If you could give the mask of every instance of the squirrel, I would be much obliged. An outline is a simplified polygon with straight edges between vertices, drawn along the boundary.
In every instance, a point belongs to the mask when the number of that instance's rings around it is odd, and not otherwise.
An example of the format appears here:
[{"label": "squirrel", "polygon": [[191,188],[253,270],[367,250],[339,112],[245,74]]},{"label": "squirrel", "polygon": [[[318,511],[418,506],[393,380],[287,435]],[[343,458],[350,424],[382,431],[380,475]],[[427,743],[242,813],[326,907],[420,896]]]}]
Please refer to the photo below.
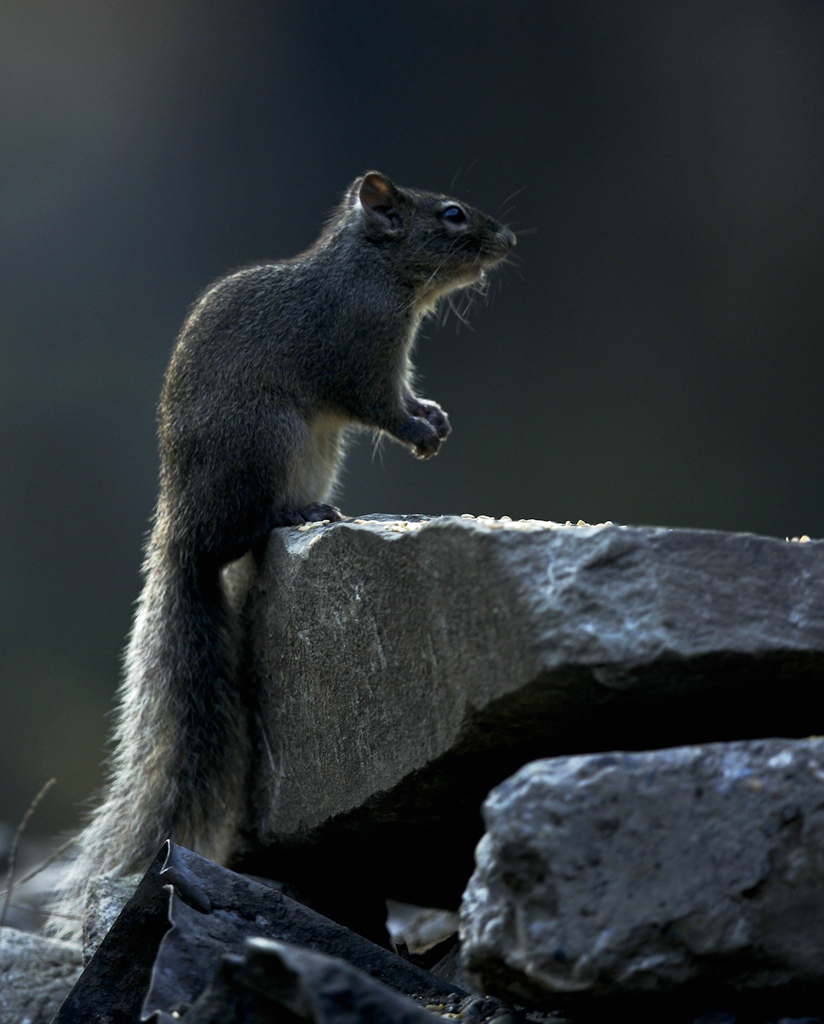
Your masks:
[{"label": "squirrel", "polygon": [[435,456],[450,432],[449,417],[438,404],[415,395],[411,353],[421,322],[447,293],[476,284],[511,252],[517,241],[511,229],[465,203],[437,194],[401,187],[372,170],[354,181],[315,244],[295,258],[247,267],[215,281],[194,304],[176,342],[165,377],[159,409],[160,489],[143,568],[145,579],[126,653],[108,781],[101,802],[77,840],[77,851],[55,904],[52,931],[76,937],[86,881],[97,874],[125,875],[145,870],[167,838],[225,864],[238,834],[250,757],[244,703],[237,677],[235,628],[222,581],[223,568],[263,542],[273,528],[341,518],[339,509],[328,503],[341,467],[347,433],[351,427],[373,428],[404,444],[421,460]]}]

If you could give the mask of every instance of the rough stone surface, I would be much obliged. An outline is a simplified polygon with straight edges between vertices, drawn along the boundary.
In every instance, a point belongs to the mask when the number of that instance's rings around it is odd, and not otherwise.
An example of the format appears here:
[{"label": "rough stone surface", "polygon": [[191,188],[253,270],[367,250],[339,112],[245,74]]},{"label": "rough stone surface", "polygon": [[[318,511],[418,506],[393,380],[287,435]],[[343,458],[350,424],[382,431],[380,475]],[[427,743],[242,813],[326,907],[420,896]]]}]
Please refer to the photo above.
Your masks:
[{"label": "rough stone surface", "polygon": [[48,1024],[80,974],[82,969],[80,950],[77,946],[9,928],[1,928],[0,933],[0,1024]]},{"label": "rough stone surface", "polygon": [[487,832],[477,849],[477,868],[466,891],[462,912],[463,965],[485,992],[528,1005],[554,1007],[582,997],[628,997],[672,991],[730,992],[787,987],[793,992],[818,991],[817,1007],[824,991],[824,740],[770,740],[669,749],[640,754],[618,753],[551,759],[529,764],[490,794],[484,809]]},{"label": "rough stone surface", "polygon": [[[478,808],[489,789],[533,758],[586,751],[656,747],[776,734],[805,736],[813,723],[824,672],[824,542],[796,543],[750,535],[644,528],[568,526],[445,517],[438,520],[374,518],[274,532],[247,606],[249,676],[261,694],[261,732],[246,845],[235,867],[310,885],[324,875],[338,891],[373,887],[401,901],[454,908],[472,868],[472,850],[481,833]],[[361,877],[336,878],[329,851],[360,866]],[[342,921],[348,916],[318,899],[317,908]],[[434,854],[436,839],[438,871],[426,870]]]},{"label": "rough stone surface", "polygon": [[140,880],[140,876],[117,877],[109,875],[92,878],[87,889],[83,925],[83,958],[86,963],[93,955],[132,896]]}]

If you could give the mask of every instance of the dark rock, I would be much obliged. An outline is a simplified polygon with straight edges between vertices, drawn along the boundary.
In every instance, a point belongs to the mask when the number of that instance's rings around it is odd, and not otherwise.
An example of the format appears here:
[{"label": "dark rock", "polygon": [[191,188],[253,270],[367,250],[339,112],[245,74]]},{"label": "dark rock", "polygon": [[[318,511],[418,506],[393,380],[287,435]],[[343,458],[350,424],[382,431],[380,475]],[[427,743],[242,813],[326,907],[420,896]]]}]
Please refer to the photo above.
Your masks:
[{"label": "dark rock", "polygon": [[529,1006],[584,1006],[593,1000],[641,999],[664,993],[689,996],[726,994],[728,1004],[757,991],[756,1002],[788,1005],[793,994],[811,1010],[824,1000],[824,739],[768,740],[545,760],[528,765],[489,795],[484,811],[488,831],[477,850],[477,869],[469,884],[462,909],[462,955],[465,970],[484,991]]},{"label": "dark rock", "polygon": [[104,1020],[109,1024],[136,1024],[140,1019],[141,1008],[151,979],[155,958],[162,938],[171,925],[168,914],[169,894],[164,888],[162,871],[167,855],[165,846],[150,867],[123,910],[99,945],[95,953],[55,1017],[54,1024],[86,1024],[94,1020]]},{"label": "dark rock", "polygon": [[150,868],[60,1010],[55,1024],[84,1024],[96,1014],[114,1024],[137,1022],[141,1014],[181,1012],[197,1000],[227,954],[242,955],[247,938],[258,937],[282,940],[343,959],[392,989],[423,998],[442,998],[455,987],[285,896],[282,892],[228,871],[174,844],[167,844]]},{"label": "dark rock", "polygon": [[317,1024],[432,1024],[433,1016],[414,1002],[339,959],[287,944],[264,939],[251,939],[246,942],[242,955],[225,957],[214,980],[185,1014],[186,1024],[224,1024],[229,1020],[241,1020],[246,1024],[279,1024],[290,1021],[309,1021]]},{"label": "dark rock", "polygon": [[821,1016],[816,1016],[814,1017],[804,1017],[800,1018],[796,1017],[792,1018],[784,1017],[777,1021],[776,1024],[821,1024],[824,1020]]}]

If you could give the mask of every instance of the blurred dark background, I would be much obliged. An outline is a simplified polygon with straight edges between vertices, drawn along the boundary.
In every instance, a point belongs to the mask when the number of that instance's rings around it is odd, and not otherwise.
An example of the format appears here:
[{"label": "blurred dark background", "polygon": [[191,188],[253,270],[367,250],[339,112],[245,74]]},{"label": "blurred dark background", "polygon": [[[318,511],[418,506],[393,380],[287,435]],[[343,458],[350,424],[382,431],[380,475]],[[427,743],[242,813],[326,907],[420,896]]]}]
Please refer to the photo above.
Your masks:
[{"label": "blurred dark background", "polygon": [[99,763],[155,490],[154,410],[170,347],[188,305],[214,276],[253,259],[293,255],[309,244],[351,178],[373,166],[405,184],[455,193],[523,230],[516,257],[470,314],[473,329],[430,322],[418,351],[425,393],[448,408],[455,431],[438,460],[423,465],[389,442],[375,458],[367,436],[351,451],[341,502],[346,512],[482,513],[754,531],[780,536],[824,533],[822,374],[824,367],[824,3],[631,0],[452,0],[265,0],[98,2],[7,0],[0,7],[0,423],[2,566],[0,577],[0,819],[16,823],[45,778],[59,777],[30,830],[46,834],[76,823],[79,803],[99,784]]}]

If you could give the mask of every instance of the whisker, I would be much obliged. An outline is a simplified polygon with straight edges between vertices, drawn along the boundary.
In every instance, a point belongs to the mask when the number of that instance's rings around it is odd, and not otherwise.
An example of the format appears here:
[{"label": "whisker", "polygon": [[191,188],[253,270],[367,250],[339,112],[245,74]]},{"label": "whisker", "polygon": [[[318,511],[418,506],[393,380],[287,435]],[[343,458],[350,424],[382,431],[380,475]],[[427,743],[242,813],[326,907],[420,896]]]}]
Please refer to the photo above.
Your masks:
[{"label": "whisker", "polygon": [[455,185],[458,179],[462,175],[467,177],[477,162],[477,158],[474,158],[465,169],[459,168],[455,173],[450,183],[450,191],[454,191]]},{"label": "whisker", "polygon": [[468,330],[474,331],[474,327],[466,318],[465,314],[468,310],[471,304],[471,297],[467,297],[467,304],[462,312],[456,302],[454,296],[450,294],[448,297],[448,305],[455,316],[456,320],[456,334],[461,324],[465,326]]},{"label": "whisker", "polygon": [[505,199],[499,206],[499,210],[511,201],[529,186],[525,184],[518,189]]}]

